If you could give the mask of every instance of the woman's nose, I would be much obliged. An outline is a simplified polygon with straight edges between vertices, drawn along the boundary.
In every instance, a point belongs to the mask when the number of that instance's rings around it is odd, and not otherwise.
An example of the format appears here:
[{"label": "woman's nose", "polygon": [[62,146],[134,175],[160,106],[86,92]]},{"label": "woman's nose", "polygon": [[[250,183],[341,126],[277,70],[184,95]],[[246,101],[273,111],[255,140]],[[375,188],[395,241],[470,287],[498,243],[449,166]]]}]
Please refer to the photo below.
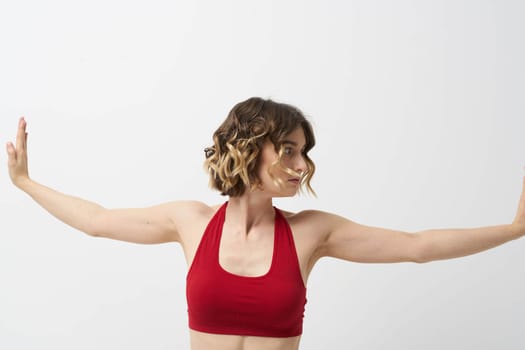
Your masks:
[{"label": "woman's nose", "polygon": [[307,165],[304,156],[301,155],[298,159],[295,165],[295,171],[301,174],[305,172],[307,168]]}]

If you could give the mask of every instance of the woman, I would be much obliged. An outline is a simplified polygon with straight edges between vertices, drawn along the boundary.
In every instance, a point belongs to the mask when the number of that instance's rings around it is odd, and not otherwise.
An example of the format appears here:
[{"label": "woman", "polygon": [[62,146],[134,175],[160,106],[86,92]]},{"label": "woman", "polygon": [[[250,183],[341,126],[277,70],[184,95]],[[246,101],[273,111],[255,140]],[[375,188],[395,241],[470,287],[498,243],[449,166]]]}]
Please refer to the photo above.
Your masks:
[{"label": "woman", "polygon": [[141,243],[180,242],[188,264],[187,289],[191,350],[290,350],[299,348],[306,294],[306,284],[310,272],[317,261],[326,256],[357,262],[426,262],[463,256],[486,250],[525,235],[525,189],[522,193],[516,217],[511,224],[469,229],[429,230],[413,234],[405,232],[361,225],[345,218],[325,212],[310,210],[294,213],[279,210],[272,205],[272,198],[293,196],[304,187],[313,193],[310,183],[315,168],[307,153],[316,144],[311,126],[298,109],[292,106],[258,98],[251,98],[234,106],[227,118],[214,134],[212,146],[205,149],[206,167],[210,174],[210,185],[228,197],[228,202],[214,206],[195,201],[178,201],[141,209],[106,209],[94,203],[57,192],[30,179],[27,168],[25,120],[20,118],[16,144],[7,144],[9,173],[13,183],[60,220],[92,236]]}]

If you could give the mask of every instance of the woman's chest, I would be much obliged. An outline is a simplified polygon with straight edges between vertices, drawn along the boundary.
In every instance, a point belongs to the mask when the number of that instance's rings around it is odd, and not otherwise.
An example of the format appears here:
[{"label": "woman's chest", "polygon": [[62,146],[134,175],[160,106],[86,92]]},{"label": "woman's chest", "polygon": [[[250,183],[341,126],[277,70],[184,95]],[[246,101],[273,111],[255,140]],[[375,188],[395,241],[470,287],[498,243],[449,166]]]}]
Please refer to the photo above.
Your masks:
[{"label": "woman's chest", "polygon": [[[280,269],[287,268],[283,264],[287,265],[294,264],[299,268],[303,281],[306,285],[307,278],[317,259],[316,252],[319,245],[319,241],[314,233],[308,230],[308,226],[301,223],[292,222],[289,224],[290,230],[289,236],[284,232],[277,231],[272,228],[261,229],[250,236],[238,232],[230,231],[226,226],[219,237],[215,237],[215,246],[212,245],[211,249],[216,250],[216,254],[211,254],[207,258],[215,259],[218,267],[224,271],[235,275],[252,277],[263,276],[269,273],[273,267]],[[194,229],[183,242],[184,255],[190,268],[201,245],[206,228],[204,224],[196,225]],[[214,260],[207,262],[213,264]],[[210,249],[210,245],[206,247]]]},{"label": "woman's chest", "polygon": [[266,232],[261,232],[257,234],[247,235],[241,233],[229,232],[225,230],[222,235],[218,249],[218,261],[221,268],[233,274],[243,276],[254,277],[266,275],[270,270],[275,260],[275,246],[276,240],[272,230],[266,230]]}]

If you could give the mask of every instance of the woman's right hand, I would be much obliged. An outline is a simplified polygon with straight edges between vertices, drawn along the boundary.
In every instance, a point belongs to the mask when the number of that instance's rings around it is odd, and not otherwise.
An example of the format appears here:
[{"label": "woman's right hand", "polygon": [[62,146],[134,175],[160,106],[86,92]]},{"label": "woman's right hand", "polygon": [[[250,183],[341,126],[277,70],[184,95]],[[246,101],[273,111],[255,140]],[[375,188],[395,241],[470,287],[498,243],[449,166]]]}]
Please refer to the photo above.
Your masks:
[{"label": "woman's right hand", "polygon": [[23,182],[29,180],[27,154],[27,142],[26,121],[22,116],[19,121],[16,139],[16,148],[12,142],[8,142],[6,146],[8,157],[8,168],[10,177],[13,183],[19,188]]}]

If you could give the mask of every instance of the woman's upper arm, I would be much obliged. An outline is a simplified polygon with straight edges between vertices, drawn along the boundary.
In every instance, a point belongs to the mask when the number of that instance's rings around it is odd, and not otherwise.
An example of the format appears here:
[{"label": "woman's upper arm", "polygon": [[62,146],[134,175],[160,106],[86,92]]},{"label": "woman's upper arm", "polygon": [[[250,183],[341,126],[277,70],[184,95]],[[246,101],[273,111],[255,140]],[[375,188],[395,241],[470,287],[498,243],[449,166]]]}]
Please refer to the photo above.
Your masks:
[{"label": "woman's upper arm", "polygon": [[421,245],[418,236],[407,232],[376,227],[363,225],[336,215],[324,213],[324,221],[326,229],[324,238],[321,249],[320,249],[322,256],[328,256],[355,262],[372,263],[413,262],[419,262],[420,250]]},{"label": "woman's upper arm", "polygon": [[179,202],[171,202],[144,208],[116,209],[106,209],[100,212],[93,220],[91,227],[90,234],[97,237],[101,237],[143,244],[150,244],[172,242],[181,242],[180,230],[185,224],[187,218],[197,211],[199,207],[205,205],[197,202],[181,201]]}]

